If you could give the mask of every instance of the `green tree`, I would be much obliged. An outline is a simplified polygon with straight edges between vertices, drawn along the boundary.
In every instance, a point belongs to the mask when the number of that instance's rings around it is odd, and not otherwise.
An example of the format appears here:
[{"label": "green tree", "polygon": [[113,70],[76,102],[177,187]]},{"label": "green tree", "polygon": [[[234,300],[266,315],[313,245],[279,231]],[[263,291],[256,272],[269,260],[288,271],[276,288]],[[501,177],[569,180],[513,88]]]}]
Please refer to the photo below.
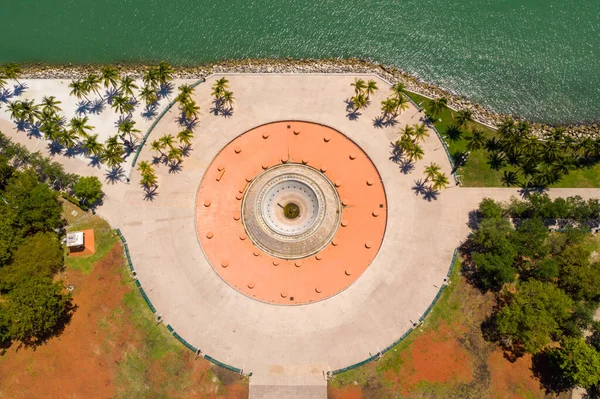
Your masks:
[{"label": "green tree", "polygon": [[426,137],[429,137],[429,133],[425,125],[418,123],[414,125],[413,135],[416,141],[419,141],[424,142]]},{"label": "green tree", "polygon": [[128,97],[131,98],[136,99],[135,97],[134,90],[138,90],[138,86],[135,83],[135,81],[131,76],[127,75],[122,78],[119,86],[119,90],[122,96]]},{"label": "green tree", "polygon": [[534,354],[539,352],[551,342],[556,337],[560,336],[560,327],[570,316],[570,310],[573,306],[573,302],[564,291],[552,284],[533,280],[519,283],[516,293],[505,293],[508,304],[499,311],[496,317],[496,323],[498,332],[507,346],[517,349],[521,348],[530,353]]},{"label": "green tree", "polygon": [[111,106],[115,109],[115,111],[121,113],[119,114],[131,113],[135,107],[130,103],[129,99],[121,95],[118,95],[113,98]]},{"label": "green tree", "polygon": [[461,127],[465,126],[468,122],[473,122],[473,112],[468,109],[464,109],[466,110],[461,110],[456,112],[454,116],[454,120],[455,119],[458,126]]},{"label": "green tree", "polygon": [[157,80],[158,80],[160,84],[164,85],[168,83],[172,78],[174,71],[170,64],[168,62],[162,61],[161,61],[158,66],[156,74]]},{"label": "green tree", "polygon": [[433,179],[441,170],[441,168],[438,164],[431,162],[429,166],[425,167],[424,173],[426,177],[425,182],[426,182]]},{"label": "green tree", "polygon": [[102,184],[97,177],[94,176],[90,177],[81,177],[77,183],[73,186],[73,191],[75,195],[83,204],[87,204],[92,205],[101,199],[103,195],[102,188]]},{"label": "green tree", "polygon": [[100,95],[100,89],[102,81],[101,77],[95,73],[89,73],[84,80],[84,84],[86,88],[86,91],[92,91],[98,95]]},{"label": "green tree", "polygon": [[177,139],[183,144],[189,147],[194,136],[194,135],[192,131],[188,129],[187,129],[180,131],[177,135]]},{"label": "green tree", "polygon": [[578,387],[589,388],[600,382],[600,353],[581,338],[565,338],[561,343],[561,348],[553,348],[548,351],[551,366],[556,372],[560,373],[563,379],[572,387]]},{"label": "green tree", "polygon": [[117,87],[119,79],[119,73],[118,69],[112,66],[105,66],[101,68],[101,78],[103,82],[104,87],[107,88],[110,86]]},{"label": "green tree", "polygon": [[435,190],[444,189],[448,187],[449,181],[448,177],[443,173],[437,173],[434,177],[432,181],[432,188]]},{"label": "green tree", "polygon": [[363,93],[363,91],[367,88],[367,84],[366,83],[363,79],[359,78],[355,78],[354,82],[350,84],[350,85],[354,87],[355,95],[356,96]]},{"label": "green tree", "polygon": [[63,256],[63,249],[60,241],[54,232],[39,232],[32,236],[26,237],[13,254],[11,263],[4,267],[0,268],[0,290],[5,291],[9,291],[18,285],[31,278],[39,276],[50,278],[56,273],[63,268],[64,261]]},{"label": "green tree", "polygon": [[371,99],[370,98],[370,95],[373,95],[378,89],[376,81],[372,80],[368,80],[364,89],[366,96],[367,100]]},{"label": "green tree", "polygon": [[490,198],[484,198],[479,205],[478,211],[484,219],[485,218],[489,219],[496,218],[503,218],[503,209],[501,204],[497,202]]},{"label": "green tree", "polygon": [[59,107],[59,103],[60,105],[62,101],[56,100],[55,96],[44,96],[40,105],[43,107],[43,111],[48,112],[46,113],[54,114],[58,112],[56,111],[61,111],[63,110]]},{"label": "green tree", "polygon": [[447,104],[447,100],[445,97],[441,97],[437,99],[428,100],[428,103],[429,109],[431,113],[434,117],[439,115],[446,108]]},{"label": "green tree", "polygon": [[486,139],[483,132],[479,130],[475,129],[474,128],[471,132],[471,136],[467,137],[468,141],[467,146],[467,150],[471,151],[475,151],[480,149],[484,147],[486,143]]},{"label": "green tree", "polygon": [[89,120],[90,119],[86,116],[82,117],[74,117],[69,121],[69,125],[71,128],[71,130],[80,136],[87,136],[91,131],[95,127],[88,124]]},{"label": "green tree", "polygon": [[10,62],[12,63],[4,63],[0,69],[2,75],[9,79],[11,79],[15,80],[19,84],[18,78],[22,72],[22,67],[18,64],[14,63]]},{"label": "green tree", "polygon": [[89,99],[87,98],[88,90],[87,86],[84,81],[78,80],[73,80],[69,85],[70,90],[71,88],[70,94],[78,98],[78,99],[85,98],[89,103]]},{"label": "green tree", "polygon": [[82,143],[82,147],[87,153],[92,155],[98,157],[102,155],[104,150],[104,145],[97,140],[98,134],[92,135],[84,135],[84,139]]},{"label": "green tree", "polygon": [[43,342],[54,334],[59,332],[68,319],[73,309],[70,294],[63,294],[64,286],[60,283],[54,283],[48,278],[37,276],[24,281],[13,289],[7,296],[7,312],[11,319],[10,334],[13,339],[18,340],[27,345],[36,345]]},{"label": "green tree", "polygon": [[146,85],[145,84],[139,94],[140,98],[145,101],[146,105],[149,105],[155,103],[158,99],[158,97],[155,89],[150,86]]}]

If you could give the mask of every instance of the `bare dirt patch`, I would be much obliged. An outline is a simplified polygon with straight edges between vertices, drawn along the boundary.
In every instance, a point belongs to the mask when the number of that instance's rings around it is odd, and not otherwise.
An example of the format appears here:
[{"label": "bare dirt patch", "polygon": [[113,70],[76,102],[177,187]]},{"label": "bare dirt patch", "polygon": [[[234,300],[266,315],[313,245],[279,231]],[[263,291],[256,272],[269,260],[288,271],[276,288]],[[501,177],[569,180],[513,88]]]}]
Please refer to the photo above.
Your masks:
[{"label": "bare dirt patch", "polygon": [[528,354],[518,359],[513,363],[507,360],[501,350],[496,350],[489,355],[489,362],[491,374],[491,389],[493,393],[493,398],[512,399],[519,399],[524,397],[531,398],[545,398],[544,394],[540,389],[540,382],[534,378],[531,372],[532,361],[532,357]]},{"label": "bare dirt patch", "polygon": [[417,337],[411,345],[406,357],[405,366],[401,368],[399,374],[389,370],[385,376],[389,380],[400,386],[404,395],[412,391],[420,382],[425,381],[429,383],[469,383],[473,375],[472,361],[469,354],[459,341],[456,332],[443,320],[437,330],[432,330]]}]

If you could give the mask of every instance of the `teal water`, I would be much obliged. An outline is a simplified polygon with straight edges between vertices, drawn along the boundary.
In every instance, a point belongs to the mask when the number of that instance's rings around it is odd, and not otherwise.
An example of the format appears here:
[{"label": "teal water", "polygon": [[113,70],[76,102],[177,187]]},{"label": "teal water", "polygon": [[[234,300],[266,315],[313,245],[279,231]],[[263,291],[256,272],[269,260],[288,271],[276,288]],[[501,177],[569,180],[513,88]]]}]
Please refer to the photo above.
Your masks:
[{"label": "teal water", "polygon": [[354,56],[394,65],[443,87],[465,95],[498,111],[550,122],[580,122],[600,119],[600,0],[295,0],[99,0],[58,0],[30,1],[0,0],[1,20],[0,61],[66,63],[99,63],[167,60],[175,64],[192,64],[234,58],[276,57],[317,58]]}]

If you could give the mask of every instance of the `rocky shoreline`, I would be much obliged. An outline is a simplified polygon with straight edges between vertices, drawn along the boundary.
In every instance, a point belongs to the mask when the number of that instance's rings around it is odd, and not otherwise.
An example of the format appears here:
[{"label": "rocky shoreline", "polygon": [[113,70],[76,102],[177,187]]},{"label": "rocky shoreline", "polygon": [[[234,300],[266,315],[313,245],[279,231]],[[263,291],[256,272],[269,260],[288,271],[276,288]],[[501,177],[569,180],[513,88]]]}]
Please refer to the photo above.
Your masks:
[{"label": "rocky shoreline", "polygon": [[[491,127],[495,127],[505,118],[509,116],[517,120],[522,119],[514,115],[503,115],[471,101],[464,96],[460,96],[424,81],[395,67],[352,58],[350,59],[324,59],[320,60],[286,59],[262,59],[230,60],[191,67],[175,67],[174,78],[197,79],[213,74],[229,72],[230,73],[373,73],[392,83],[401,82],[405,84],[407,89],[430,98],[447,97],[449,107],[456,109],[471,109],[476,120]],[[81,78],[89,73],[98,71],[100,65],[53,65],[29,64],[23,66],[22,77],[30,79],[70,79]],[[567,132],[576,137],[589,137],[600,138],[600,122],[566,125]],[[146,64],[113,64],[124,73],[130,74],[135,77],[140,77]],[[553,126],[541,123],[532,123],[533,129],[538,135],[543,136],[552,130]]]}]

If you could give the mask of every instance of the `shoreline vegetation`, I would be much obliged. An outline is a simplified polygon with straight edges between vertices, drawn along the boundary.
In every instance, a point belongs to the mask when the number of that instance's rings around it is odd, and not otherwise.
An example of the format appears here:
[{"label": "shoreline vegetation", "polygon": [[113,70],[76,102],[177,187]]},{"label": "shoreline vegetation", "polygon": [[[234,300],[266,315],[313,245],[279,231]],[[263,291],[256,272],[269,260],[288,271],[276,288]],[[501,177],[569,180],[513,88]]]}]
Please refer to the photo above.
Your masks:
[{"label": "shoreline vegetation", "polygon": [[[352,58],[344,59],[287,59],[250,59],[228,60],[194,66],[173,66],[173,78],[188,79],[200,79],[212,74],[229,73],[373,73],[393,84],[400,82],[405,84],[407,90],[425,97],[434,98],[445,97],[449,108],[457,110],[467,109],[472,111],[474,120],[495,129],[506,117],[519,121],[526,120],[516,115],[511,115],[498,113],[453,92],[424,81],[398,68],[369,61]],[[89,72],[97,72],[105,64],[57,65],[34,63],[22,64],[23,71],[20,77],[24,79],[71,79],[84,78]],[[593,122],[584,122],[576,124],[562,125],[566,132],[576,137],[600,137],[600,120]],[[134,78],[141,77],[145,67],[153,63],[117,63],[109,64]],[[532,131],[542,137],[548,135],[556,125],[539,122],[531,122]]]}]

